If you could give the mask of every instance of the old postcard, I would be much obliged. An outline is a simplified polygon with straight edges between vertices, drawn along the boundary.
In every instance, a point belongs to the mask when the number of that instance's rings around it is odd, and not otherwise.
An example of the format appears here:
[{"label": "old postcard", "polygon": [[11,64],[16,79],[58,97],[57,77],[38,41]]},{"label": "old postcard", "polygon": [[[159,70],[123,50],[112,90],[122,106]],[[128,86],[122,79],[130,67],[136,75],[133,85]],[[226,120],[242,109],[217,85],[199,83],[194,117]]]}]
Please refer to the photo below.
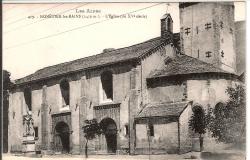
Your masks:
[{"label": "old postcard", "polygon": [[246,159],[246,101],[245,97],[246,49],[246,21],[245,12],[246,2],[242,1],[220,2],[188,2],[106,3],[76,2],[38,3],[12,3],[6,0],[3,4],[3,86],[3,160],[32,158],[51,159],[73,158],[78,159],[151,159],[159,160],[172,159],[217,159],[240,160]]}]

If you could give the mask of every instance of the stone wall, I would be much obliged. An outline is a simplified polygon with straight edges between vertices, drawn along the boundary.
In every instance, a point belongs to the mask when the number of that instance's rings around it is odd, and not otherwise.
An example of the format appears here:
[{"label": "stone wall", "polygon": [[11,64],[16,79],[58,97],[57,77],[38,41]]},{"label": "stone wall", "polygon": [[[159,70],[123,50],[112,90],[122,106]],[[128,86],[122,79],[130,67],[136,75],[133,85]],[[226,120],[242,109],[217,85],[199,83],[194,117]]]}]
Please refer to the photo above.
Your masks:
[{"label": "stone wall", "polygon": [[11,94],[10,93],[9,102],[9,126],[8,135],[9,133],[8,139],[8,143],[9,143],[8,147],[9,147],[8,151],[11,152],[21,152],[22,150],[23,131],[23,108],[22,110],[23,104],[23,93],[19,91],[16,92]]},{"label": "stone wall", "polygon": [[[139,154],[148,154],[149,152],[149,144],[150,146],[150,150],[151,154],[167,154],[178,153],[178,122],[169,122],[171,123],[159,124],[153,124],[154,128],[154,136],[148,137],[147,134],[148,133],[147,128],[147,124],[137,124],[136,127],[136,153]],[[149,143],[150,140],[150,145]]]},{"label": "stone wall", "polygon": [[[118,142],[119,144],[118,149],[123,150],[128,150],[129,146],[128,145],[128,136],[124,135],[125,125],[129,125],[129,115],[128,111],[130,94],[131,94],[130,90],[131,86],[131,73],[132,65],[128,64],[122,65],[119,64],[105,67],[90,71],[86,75],[86,79],[83,80],[82,87],[87,90],[83,91],[85,95],[86,101],[84,106],[87,107],[85,111],[86,119],[96,118],[100,121],[104,118],[108,117],[112,118],[117,116],[121,117],[116,121],[118,129]],[[96,112],[94,109],[94,106],[108,105],[109,103],[103,103],[100,99],[100,93],[101,87],[100,89],[101,82],[100,75],[105,71],[111,71],[113,74],[113,100],[110,104],[115,104],[120,103],[118,115],[117,114],[111,117],[110,117],[112,113],[107,110],[99,110],[100,113],[107,113],[102,117],[97,117]],[[98,139],[91,141],[90,143],[90,147],[92,151],[99,148],[99,149],[104,147],[97,147],[100,145]],[[84,141],[84,137],[79,141]]]},{"label": "stone wall", "polygon": [[[117,124],[119,133],[120,145],[127,150],[129,148],[128,143],[128,136],[124,135],[125,125],[129,125],[129,112],[128,114],[129,101],[131,94],[130,90],[131,86],[131,79],[138,84],[134,78],[139,78],[130,73],[132,66],[129,62],[104,67],[96,69],[65,76],[57,77],[47,80],[46,83],[42,83],[30,84],[32,92],[32,111],[31,113],[34,120],[34,126],[38,128],[38,139],[36,139],[36,149],[38,149],[53,151],[53,133],[51,116],[57,114],[68,112],[70,112],[72,116],[71,124],[68,125],[72,126],[71,140],[72,138],[71,147],[71,151],[74,155],[84,151],[85,142],[82,131],[83,121],[86,119],[90,119],[95,118],[93,106],[103,105],[102,104],[99,99],[100,85],[100,74],[104,71],[111,70],[113,74],[113,96],[114,98],[112,103],[120,103],[120,110],[123,114],[120,122]],[[10,101],[10,112],[9,116],[10,120],[9,138],[11,151],[22,151],[22,131],[23,127],[22,123],[23,117],[28,111],[24,98],[22,90],[26,86],[22,86],[12,93],[11,92]],[[69,106],[63,106],[63,102],[59,84],[62,78],[66,78],[69,82],[70,88],[70,102]],[[46,124],[42,124],[42,114],[46,114]],[[90,149],[95,147],[95,142],[90,142]],[[46,137],[46,142],[42,142],[42,134],[47,134],[43,137]],[[19,128],[17,133],[15,128]],[[43,132],[41,128],[45,128]]]},{"label": "stone wall", "polygon": [[235,40],[236,52],[237,72],[239,74],[241,74],[246,71],[246,22],[244,21],[237,21],[239,22],[235,22]]},{"label": "stone wall", "polygon": [[182,113],[179,118],[180,137],[180,153],[186,153],[192,150],[192,137],[191,132],[189,128],[189,121],[191,117],[192,113],[192,107],[190,103],[188,105]]},{"label": "stone wall", "polygon": [[186,86],[186,81],[178,79],[170,80],[165,79],[165,80],[161,78],[161,80],[155,80],[150,84],[148,84],[148,94],[149,98],[148,98],[150,103],[155,102],[159,102],[157,103],[164,102],[176,102],[185,100]]},{"label": "stone wall", "polygon": [[71,116],[71,120],[72,132],[73,130],[71,137],[72,135],[72,145],[71,152],[74,154],[79,154],[80,152],[80,132],[82,132],[81,126],[80,125],[79,110],[80,106],[79,104],[79,100],[81,96],[81,81],[79,80],[72,80],[70,83],[70,106]]},{"label": "stone wall", "polygon": [[222,79],[218,79],[214,78],[216,79],[206,79],[188,80],[187,83],[187,99],[194,102],[194,104],[198,104],[204,107],[205,110],[209,104],[212,107],[214,107],[217,103],[222,102],[226,102],[227,98],[228,100],[228,96],[225,92],[228,86],[232,86],[232,80]]}]

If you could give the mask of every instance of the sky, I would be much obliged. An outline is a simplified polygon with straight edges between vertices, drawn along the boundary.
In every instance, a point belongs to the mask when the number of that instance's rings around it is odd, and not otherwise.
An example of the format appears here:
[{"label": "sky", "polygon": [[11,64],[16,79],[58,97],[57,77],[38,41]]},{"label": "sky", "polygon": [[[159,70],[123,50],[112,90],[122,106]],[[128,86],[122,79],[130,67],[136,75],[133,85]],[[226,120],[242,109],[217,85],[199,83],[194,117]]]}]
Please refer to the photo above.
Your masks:
[{"label": "sky", "polygon": [[[174,32],[179,32],[179,14],[178,3],[153,3],[68,3],[64,4],[60,3],[48,4],[3,4],[3,69],[10,71],[12,80],[20,78],[33,73],[37,70],[42,68],[60,63],[66,62],[100,53],[106,48],[118,48],[125,47],[148,40],[149,39],[160,36],[160,18],[167,12],[172,15]],[[235,2],[235,21],[245,20],[245,2]],[[48,18],[48,15],[61,15],[61,18]],[[130,17],[127,13],[125,17],[122,15],[129,12]],[[110,15],[118,17],[112,19]]]}]

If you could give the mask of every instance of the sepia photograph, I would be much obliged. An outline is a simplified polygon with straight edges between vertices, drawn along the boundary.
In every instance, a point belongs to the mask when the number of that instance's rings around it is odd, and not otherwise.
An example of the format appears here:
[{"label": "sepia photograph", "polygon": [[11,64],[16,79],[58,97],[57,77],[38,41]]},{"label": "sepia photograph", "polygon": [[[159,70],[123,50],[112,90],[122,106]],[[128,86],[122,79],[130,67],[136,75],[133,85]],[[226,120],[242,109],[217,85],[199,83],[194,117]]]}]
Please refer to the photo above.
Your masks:
[{"label": "sepia photograph", "polygon": [[207,2],[203,1],[149,2],[66,2],[62,1],[52,2],[17,1],[5,0],[2,4],[2,50],[3,64],[2,131],[2,160],[23,160],[30,159],[59,160],[64,159],[87,160],[109,159],[120,160],[172,160],[187,159],[218,160],[246,160],[246,154],[246,13],[246,1],[219,1]]}]

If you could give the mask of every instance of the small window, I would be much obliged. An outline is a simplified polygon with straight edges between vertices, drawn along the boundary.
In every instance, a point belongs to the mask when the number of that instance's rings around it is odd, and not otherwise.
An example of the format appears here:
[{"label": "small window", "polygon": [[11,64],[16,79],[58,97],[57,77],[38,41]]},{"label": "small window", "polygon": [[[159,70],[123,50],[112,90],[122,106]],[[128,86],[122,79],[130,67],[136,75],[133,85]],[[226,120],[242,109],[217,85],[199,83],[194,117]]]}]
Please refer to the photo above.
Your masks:
[{"label": "small window", "polygon": [[128,136],[129,134],[129,128],[127,124],[125,126],[125,136]]},{"label": "small window", "polygon": [[213,55],[210,54],[213,53],[209,51],[207,52],[206,53],[206,57],[209,58]]},{"label": "small window", "polygon": [[220,21],[220,28],[223,29],[224,27],[223,21]]},{"label": "small window", "polygon": [[153,124],[149,124],[149,134],[150,136],[154,136],[154,125]]},{"label": "small window", "polygon": [[25,102],[30,112],[31,110],[32,112],[32,102],[31,89],[29,88],[25,88],[24,91],[24,96]]},{"label": "small window", "polygon": [[233,31],[233,30],[230,26],[230,31],[229,31],[232,35]]},{"label": "small window", "polygon": [[222,49],[221,53],[221,57],[224,57],[224,51]]},{"label": "small window", "polygon": [[205,29],[208,30],[211,28],[212,28],[211,23],[206,23],[205,25]]},{"label": "small window", "polygon": [[198,34],[199,33],[199,29],[197,25],[196,27],[196,33]]},{"label": "small window", "polygon": [[64,79],[64,81],[63,79],[60,83],[60,87],[61,93],[63,100],[63,106],[65,106],[69,105],[70,101],[69,102],[70,98],[70,94],[69,89],[70,89],[69,82],[68,81]]},{"label": "small window", "polygon": [[191,28],[187,27],[189,28],[185,28],[185,34],[188,35],[191,33]]},{"label": "small window", "polygon": [[38,127],[34,127],[35,140],[36,139],[38,139]]}]

